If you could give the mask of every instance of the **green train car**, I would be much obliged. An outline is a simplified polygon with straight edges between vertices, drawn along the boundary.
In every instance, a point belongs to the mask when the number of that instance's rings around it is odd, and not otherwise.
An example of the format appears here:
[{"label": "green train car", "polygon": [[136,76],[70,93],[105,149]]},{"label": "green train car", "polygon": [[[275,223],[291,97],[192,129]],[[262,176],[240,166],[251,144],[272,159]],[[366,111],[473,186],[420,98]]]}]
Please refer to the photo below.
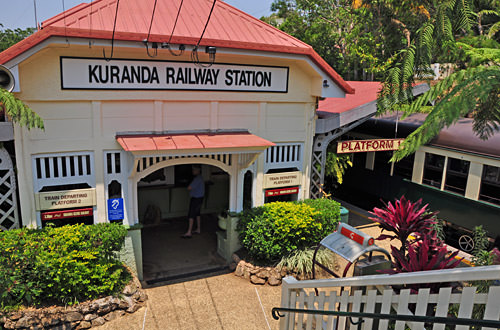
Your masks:
[{"label": "green train car", "polygon": [[[442,130],[440,134],[428,144],[422,147],[414,154],[397,163],[388,163],[393,152],[354,153],[354,167],[347,171],[342,185],[333,190],[335,196],[346,201],[369,210],[376,206],[381,206],[384,202],[391,201],[404,195],[411,200],[423,199],[424,204],[429,204],[430,210],[439,211],[438,217],[446,222],[447,242],[469,253],[474,247],[472,232],[475,226],[482,225],[489,235],[491,246],[500,246],[500,131],[485,142],[472,133],[472,120],[465,118],[449,128]],[[415,114],[402,121],[397,120],[398,113],[376,119],[372,118],[349,133],[349,137],[355,139],[386,138],[394,138],[397,124],[398,137],[405,137],[418,127],[425,119],[425,115]]]}]

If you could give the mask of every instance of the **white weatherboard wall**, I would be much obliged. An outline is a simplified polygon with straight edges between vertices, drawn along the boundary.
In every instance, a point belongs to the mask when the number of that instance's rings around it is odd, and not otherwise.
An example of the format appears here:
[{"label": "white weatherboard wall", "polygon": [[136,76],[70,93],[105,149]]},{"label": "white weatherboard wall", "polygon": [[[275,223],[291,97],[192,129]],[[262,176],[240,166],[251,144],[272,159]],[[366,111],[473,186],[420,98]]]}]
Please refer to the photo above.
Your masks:
[{"label": "white weatherboard wall", "polygon": [[[97,203],[94,216],[95,222],[107,221],[106,211],[107,185],[111,179],[105,168],[105,155],[110,152],[121,152],[123,167],[129,172],[118,175],[123,180],[127,178],[129,182],[122,183],[125,201],[125,222],[131,225],[137,223],[137,203],[135,183],[139,177],[130,177],[134,167],[134,156],[122,149],[115,139],[117,132],[138,131],[150,132],[154,131],[215,129],[248,129],[251,133],[278,144],[300,144],[302,149],[302,163],[300,169],[303,173],[299,199],[308,197],[312,139],[314,134],[315,98],[312,91],[318,89],[317,83],[321,82],[317,72],[308,66],[307,62],[275,57],[217,54],[217,62],[246,65],[289,67],[288,93],[217,91],[124,90],[62,90],[61,85],[60,56],[102,58],[101,49],[71,44],[67,46],[52,45],[28,58],[18,65],[21,92],[16,94],[44,119],[45,131],[15,127],[16,154],[19,173],[19,185],[23,225],[40,226],[35,209],[34,192],[35,188],[32,159],[38,155],[70,153],[92,153]],[[245,156],[241,155],[235,158],[230,170],[232,176],[230,192],[234,200],[230,203],[233,211],[241,208],[243,174],[247,171],[241,167]],[[263,204],[263,192],[264,156],[260,155],[251,167],[254,173],[253,194],[254,205]],[[114,57],[149,61],[144,49],[124,49],[116,48]],[[156,60],[173,60],[166,52],[161,52]],[[190,61],[189,53],[177,60]]]}]

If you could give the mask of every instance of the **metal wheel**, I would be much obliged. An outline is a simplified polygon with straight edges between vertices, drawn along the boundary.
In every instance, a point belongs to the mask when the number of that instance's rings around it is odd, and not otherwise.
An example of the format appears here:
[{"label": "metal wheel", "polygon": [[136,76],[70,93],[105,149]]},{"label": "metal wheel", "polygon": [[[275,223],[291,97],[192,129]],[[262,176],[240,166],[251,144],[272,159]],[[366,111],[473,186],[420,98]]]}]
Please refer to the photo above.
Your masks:
[{"label": "metal wheel", "polygon": [[470,235],[464,234],[459,237],[458,242],[460,249],[466,252],[471,252],[474,248],[474,241],[472,237]]}]

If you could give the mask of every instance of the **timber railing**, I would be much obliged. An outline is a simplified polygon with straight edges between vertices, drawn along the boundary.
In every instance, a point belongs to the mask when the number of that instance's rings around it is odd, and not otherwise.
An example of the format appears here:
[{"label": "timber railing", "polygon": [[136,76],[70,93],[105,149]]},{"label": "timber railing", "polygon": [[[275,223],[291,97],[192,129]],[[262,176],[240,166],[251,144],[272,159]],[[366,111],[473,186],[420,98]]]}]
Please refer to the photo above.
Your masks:
[{"label": "timber railing", "polygon": [[[482,267],[461,268],[390,275],[377,275],[332,279],[298,281],[292,277],[284,278],[282,285],[281,306],[272,311],[275,318],[280,316],[280,330],[303,329],[352,329],[388,329],[390,321],[395,321],[393,329],[397,330],[412,329],[422,329],[444,330],[446,324],[457,324],[454,329],[464,330],[476,325],[475,329],[500,329],[500,266],[486,266]],[[492,321],[497,322],[481,322],[481,320]],[[314,289],[320,293],[316,295]]]}]

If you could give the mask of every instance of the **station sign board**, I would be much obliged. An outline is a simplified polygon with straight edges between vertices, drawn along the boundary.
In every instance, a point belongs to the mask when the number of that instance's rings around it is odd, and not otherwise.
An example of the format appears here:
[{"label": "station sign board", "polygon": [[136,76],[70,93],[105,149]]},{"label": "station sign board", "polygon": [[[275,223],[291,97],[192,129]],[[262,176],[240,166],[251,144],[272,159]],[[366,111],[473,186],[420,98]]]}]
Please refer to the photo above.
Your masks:
[{"label": "station sign board", "polygon": [[294,194],[297,194],[299,191],[299,187],[289,187],[291,188],[286,188],[274,189],[266,190],[265,195],[266,197],[279,196]]},{"label": "station sign board", "polygon": [[41,218],[43,221],[73,218],[91,216],[93,215],[93,208],[84,208],[82,209],[65,210],[61,211],[43,212],[42,211]]},{"label": "station sign board", "polygon": [[302,175],[301,171],[294,171],[292,172],[287,172],[275,173],[265,174],[264,177],[263,188],[266,189],[277,188],[301,185]]},{"label": "station sign board", "polygon": [[96,193],[95,188],[91,188],[87,189],[81,189],[61,191],[46,192],[42,192],[35,194],[35,205],[37,211],[44,210],[64,209],[74,207],[79,207],[92,206],[96,205]]},{"label": "station sign board", "polygon": [[344,141],[338,142],[337,147],[337,153],[345,153],[366,152],[387,151],[398,150],[400,145],[405,139],[373,139],[369,140],[354,140]]},{"label": "station sign board", "polygon": [[288,85],[289,67],[263,66],[215,63],[209,66],[198,66],[192,62],[145,60],[123,59],[115,59],[109,62],[102,58],[60,57],[61,83],[62,89],[119,90],[187,90],[210,91],[247,92],[265,92],[288,93]]}]

